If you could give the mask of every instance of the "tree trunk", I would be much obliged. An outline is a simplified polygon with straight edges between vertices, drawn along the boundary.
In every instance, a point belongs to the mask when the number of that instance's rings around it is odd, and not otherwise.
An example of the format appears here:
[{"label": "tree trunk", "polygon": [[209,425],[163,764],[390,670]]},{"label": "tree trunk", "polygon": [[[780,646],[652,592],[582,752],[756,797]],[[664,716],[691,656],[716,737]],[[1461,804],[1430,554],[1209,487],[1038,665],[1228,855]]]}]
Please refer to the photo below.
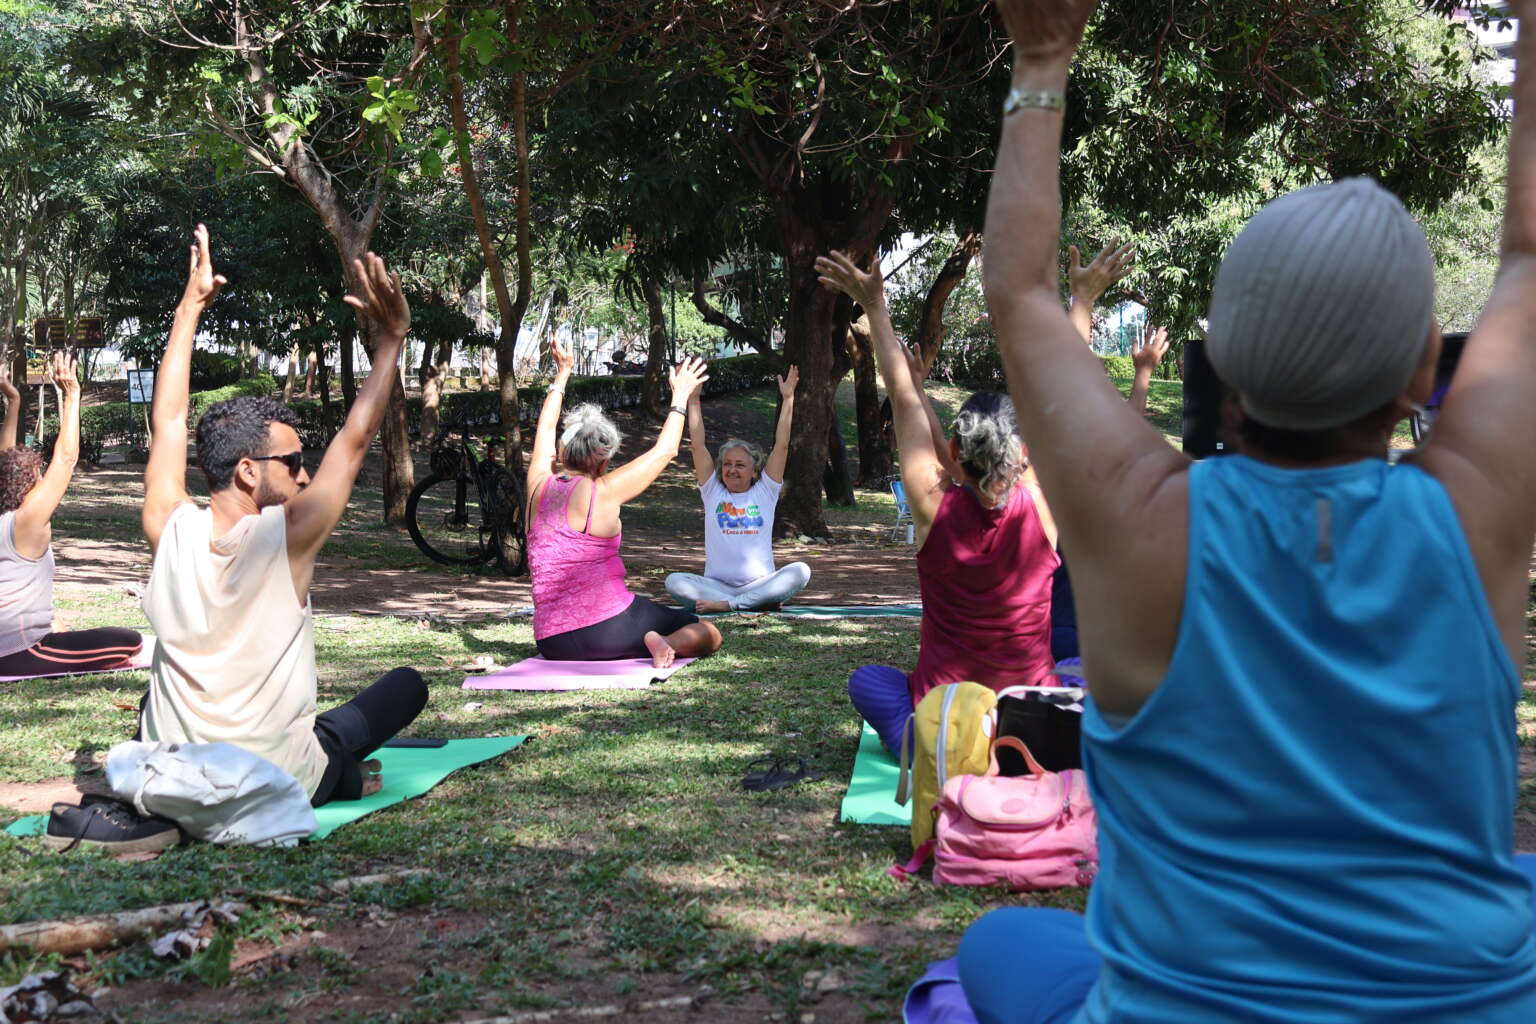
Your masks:
[{"label": "tree trunk", "polygon": [[325,428],[328,433],[334,422],[328,363],[324,349],[324,342],[316,339],[314,351],[317,383]]},{"label": "tree trunk", "polygon": [[318,357],[312,349],[307,355],[305,359],[306,368],[304,388],[302,396],[307,399],[315,398],[315,386],[316,382]]},{"label": "tree trunk", "polygon": [[292,400],[297,377],[300,348],[294,344],[290,349],[288,357],[288,370],[281,395],[283,403],[287,403]]},{"label": "tree trunk", "polygon": [[820,538],[828,534],[822,508],[823,477],[827,461],[835,388],[832,331],[836,297],[818,284],[812,265],[818,248],[814,236],[808,228],[804,237],[786,245],[790,283],[790,300],[784,357],[786,364],[798,366],[800,375],[792,437],[781,499],[776,514],[776,533],[781,536],[807,535]]},{"label": "tree trunk", "polygon": [[356,387],[354,363],[354,348],[356,333],[355,323],[349,322],[340,328],[338,343],[339,347],[339,360],[344,414],[349,414],[356,397]]},{"label": "tree trunk", "polygon": [[940,352],[945,335],[943,316],[948,299],[957,286],[963,281],[970,264],[982,248],[983,238],[979,231],[971,230],[961,237],[930,286],[920,316],[917,341],[922,358],[924,379],[930,374]]},{"label": "tree trunk", "polygon": [[27,374],[27,346],[25,329],[18,327],[12,332],[7,332],[13,340],[10,346],[10,362],[12,373],[12,380],[20,395],[16,437],[19,446],[27,434],[27,399],[28,395]]},{"label": "tree trunk", "polygon": [[667,334],[660,280],[648,276],[644,281],[644,290],[648,320],[647,360],[642,389],[644,411],[651,417],[661,419],[664,415],[662,389],[662,383],[667,364]]},{"label": "tree trunk", "polygon": [[439,342],[435,362],[431,358],[432,347],[430,343],[424,346],[423,358],[420,374],[422,397],[422,407],[419,442],[423,450],[429,450],[438,432],[441,420],[440,413],[443,384],[451,357],[453,345],[451,339],[445,338]]},{"label": "tree trunk", "polygon": [[848,337],[854,372],[858,454],[858,474],[856,482],[861,487],[881,487],[885,478],[894,474],[892,448],[882,427],[878,372],[867,317],[862,317],[850,327]]},{"label": "tree trunk", "polygon": [[[402,525],[405,520],[406,501],[414,485],[414,467],[411,454],[408,421],[404,390],[398,366],[391,366],[390,373],[392,386],[380,433],[383,449],[383,465],[382,482],[384,521],[392,525]],[[353,247],[339,248],[349,294],[362,294],[361,284],[355,280],[354,260],[361,260],[365,253],[360,244]],[[376,349],[372,322],[363,317],[358,323],[358,333],[371,364],[375,365]]]},{"label": "tree trunk", "polygon": [[823,475],[823,483],[829,504],[842,507],[853,507],[856,503],[852,476],[847,456],[846,444],[841,429],[841,423],[835,412],[829,423],[828,446],[828,462]]},{"label": "tree trunk", "polygon": [[[528,153],[526,121],[526,75],[520,71],[514,75],[509,98],[514,125],[518,188],[516,222],[516,241],[518,274],[516,298],[512,296],[482,198],[467,124],[458,37],[445,41],[445,52],[448,66],[449,108],[455,131],[455,144],[463,190],[471,212],[486,268],[495,295],[500,321],[496,352],[496,364],[500,390],[499,411],[504,440],[504,462],[510,473],[522,473],[521,428],[515,361],[516,342],[531,293],[531,261]],[[509,38],[516,34],[517,4],[508,2],[506,14]]]}]

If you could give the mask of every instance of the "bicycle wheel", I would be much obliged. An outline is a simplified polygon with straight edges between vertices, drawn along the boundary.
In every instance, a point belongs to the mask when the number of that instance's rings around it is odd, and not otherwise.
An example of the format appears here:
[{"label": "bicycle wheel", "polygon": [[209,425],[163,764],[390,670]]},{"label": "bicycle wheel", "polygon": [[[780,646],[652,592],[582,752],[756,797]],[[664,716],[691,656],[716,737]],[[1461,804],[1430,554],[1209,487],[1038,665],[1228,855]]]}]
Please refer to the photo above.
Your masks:
[{"label": "bicycle wheel", "polygon": [[481,491],[485,498],[489,522],[494,532],[492,554],[502,572],[508,575],[524,575],[527,571],[525,510],[526,496],[522,481],[500,466],[488,463],[482,464]]},{"label": "bicycle wheel", "polygon": [[480,565],[495,555],[478,489],[467,472],[452,476],[430,475],[415,487],[408,498],[406,510],[407,529],[418,548],[431,559],[447,565]]}]

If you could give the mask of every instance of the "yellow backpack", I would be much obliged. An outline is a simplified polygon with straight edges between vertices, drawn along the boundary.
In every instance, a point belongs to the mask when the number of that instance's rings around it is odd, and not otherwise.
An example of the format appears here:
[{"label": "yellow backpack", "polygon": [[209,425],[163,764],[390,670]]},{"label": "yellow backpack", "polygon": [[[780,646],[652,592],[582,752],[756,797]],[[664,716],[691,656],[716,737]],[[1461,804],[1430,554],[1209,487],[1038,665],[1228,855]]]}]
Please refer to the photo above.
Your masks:
[{"label": "yellow backpack", "polygon": [[934,834],[936,806],[945,782],[952,777],[968,774],[984,774],[988,770],[997,696],[993,689],[971,681],[936,686],[921,699],[904,732],[901,749],[901,772],[896,799],[902,805],[913,799],[911,831],[914,850],[930,839]]}]

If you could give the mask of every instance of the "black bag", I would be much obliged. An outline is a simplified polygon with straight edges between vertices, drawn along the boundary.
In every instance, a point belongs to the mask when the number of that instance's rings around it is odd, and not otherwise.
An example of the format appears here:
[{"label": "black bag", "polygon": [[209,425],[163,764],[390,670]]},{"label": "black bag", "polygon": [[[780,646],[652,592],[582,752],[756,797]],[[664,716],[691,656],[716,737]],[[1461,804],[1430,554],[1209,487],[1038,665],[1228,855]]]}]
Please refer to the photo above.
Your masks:
[{"label": "black bag", "polygon": [[[1082,768],[1081,751],[1081,731],[1082,713],[1075,690],[1073,695],[1061,694],[1031,693],[1025,698],[1001,696],[997,705],[997,737],[1011,736],[1022,740],[1042,767],[1051,772]],[[1011,777],[1030,774],[1022,756],[1004,747],[996,750],[999,774]],[[1071,711],[1064,705],[1076,705]]]}]

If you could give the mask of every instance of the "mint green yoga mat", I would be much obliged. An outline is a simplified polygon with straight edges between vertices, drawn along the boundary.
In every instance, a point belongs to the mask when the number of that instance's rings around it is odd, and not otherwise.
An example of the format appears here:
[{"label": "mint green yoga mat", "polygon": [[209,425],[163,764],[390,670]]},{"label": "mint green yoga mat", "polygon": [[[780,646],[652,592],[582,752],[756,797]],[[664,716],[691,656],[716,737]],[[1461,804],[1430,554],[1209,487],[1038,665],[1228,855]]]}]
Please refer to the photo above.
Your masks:
[{"label": "mint green yoga mat", "polygon": [[[309,836],[311,840],[323,839],[339,828],[377,811],[426,793],[455,771],[499,756],[521,745],[529,737],[517,736],[449,740],[444,746],[436,748],[381,748],[371,756],[380,762],[385,785],[379,792],[355,801],[336,801],[315,810],[318,828]],[[46,828],[47,815],[37,815],[15,821],[4,830],[14,836],[40,836]]]},{"label": "mint green yoga mat", "polygon": [[793,617],[828,618],[901,617],[922,617],[922,604],[893,604],[885,605],[826,606],[806,605],[787,605],[771,614]]},{"label": "mint green yoga mat", "polygon": [[865,722],[856,756],[851,779],[841,807],[840,820],[860,824],[911,827],[911,805],[903,806],[896,803],[895,798],[899,775],[899,765],[882,746],[877,733]]},{"label": "mint green yoga mat", "polygon": [[888,617],[922,617],[922,604],[826,606],[814,605],[787,605],[779,609],[768,612],[742,612],[706,613],[703,617],[713,617],[736,614],[768,614],[776,616],[827,619]]}]

